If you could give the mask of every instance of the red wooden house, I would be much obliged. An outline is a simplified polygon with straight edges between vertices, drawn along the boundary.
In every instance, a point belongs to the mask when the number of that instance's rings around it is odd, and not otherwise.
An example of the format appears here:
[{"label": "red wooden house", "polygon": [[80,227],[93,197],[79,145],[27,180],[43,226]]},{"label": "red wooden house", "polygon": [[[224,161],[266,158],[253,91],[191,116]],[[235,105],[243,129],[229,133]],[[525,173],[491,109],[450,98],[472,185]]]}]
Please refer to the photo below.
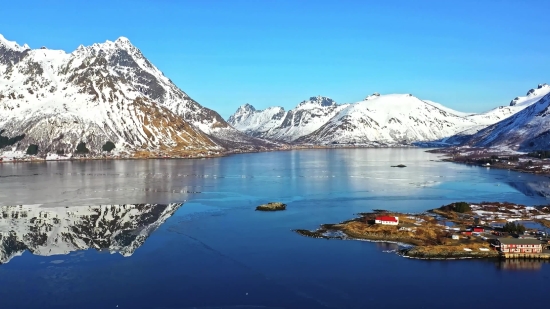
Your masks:
[{"label": "red wooden house", "polygon": [[380,216],[375,218],[375,222],[376,224],[389,225],[398,225],[399,221],[399,219],[398,217],[390,216]]}]

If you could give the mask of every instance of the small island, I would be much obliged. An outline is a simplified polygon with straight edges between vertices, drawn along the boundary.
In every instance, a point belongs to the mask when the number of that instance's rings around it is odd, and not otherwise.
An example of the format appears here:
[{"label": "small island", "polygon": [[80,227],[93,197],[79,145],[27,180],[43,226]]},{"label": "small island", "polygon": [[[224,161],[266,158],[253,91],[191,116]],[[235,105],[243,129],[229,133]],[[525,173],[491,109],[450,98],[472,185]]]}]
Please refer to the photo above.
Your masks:
[{"label": "small island", "polygon": [[263,204],[256,207],[256,210],[259,211],[278,211],[285,210],[286,208],[286,204],[279,202],[268,202],[270,203]]},{"label": "small island", "polygon": [[[362,213],[356,218],[336,224],[324,224],[318,229],[313,231],[300,229],[294,231],[303,236],[328,239],[350,239],[398,243],[399,247],[398,254],[407,257],[429,259],[490,258],[511,258],[550,259],[550,238],[544,228],[550,226],[550,206],[532,207],[507,203],[497,203],[484,202],[479,204],[458,202],[417,214],[409,214],[380,210],[375,210],[369,213]],[[522,223],[529,220],[530,225],[538,228],[526,228]]]}]

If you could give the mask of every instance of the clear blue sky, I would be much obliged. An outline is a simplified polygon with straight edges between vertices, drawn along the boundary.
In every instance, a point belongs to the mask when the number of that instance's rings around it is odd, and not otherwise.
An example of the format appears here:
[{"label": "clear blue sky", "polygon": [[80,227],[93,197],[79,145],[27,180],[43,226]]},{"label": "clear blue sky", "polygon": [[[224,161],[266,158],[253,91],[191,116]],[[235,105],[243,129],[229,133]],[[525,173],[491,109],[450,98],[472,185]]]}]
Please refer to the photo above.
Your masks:
[{"label": "clear blue sky", "polygon": [[326,95],[340,103],[357,101],[374,92],[387,93],[411,93],[418,97],[439,102],[457,110],[479,112],[507,103],[516,96],[524,94],[539,83],[550,82],[550,0],[537,0],[449,1],[431,0],[358,1],[240,0],[222,1],[196,0],[184,1],[166,0],[146,1],[140,0],[50,1],[7,1],[1,5],[0,31],[7,39],[29,44],[33,48],[46,47],[71,52],[81,44],[88,45],[127,36],[152,62],[181,88],[202,105],[217,110],[226,118],[245,102],[260,108],[276,105],[291,108],[311,96]]}]

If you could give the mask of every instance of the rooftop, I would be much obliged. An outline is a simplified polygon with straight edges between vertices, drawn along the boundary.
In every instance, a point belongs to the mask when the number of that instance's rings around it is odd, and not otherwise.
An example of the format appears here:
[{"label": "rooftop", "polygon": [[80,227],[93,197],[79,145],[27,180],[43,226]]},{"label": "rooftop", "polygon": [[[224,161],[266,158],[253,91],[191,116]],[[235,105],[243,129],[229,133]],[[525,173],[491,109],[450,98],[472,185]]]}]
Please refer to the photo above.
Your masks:
[{"label": "rooftop", "polygon": [[499,238],[498,241],[500,241],[501,244],[506,244],[506,245],[510,244],[529,245],[540,245],[541,243],[542,242],[536,239],[529,239],[509,238]]},{"label": "rooftop", "polygon": [[391,221],[396,222],[399,220],[395,217],[391,216],[379,216],[375,218],[377,219],[375,220],[386,221]]}]

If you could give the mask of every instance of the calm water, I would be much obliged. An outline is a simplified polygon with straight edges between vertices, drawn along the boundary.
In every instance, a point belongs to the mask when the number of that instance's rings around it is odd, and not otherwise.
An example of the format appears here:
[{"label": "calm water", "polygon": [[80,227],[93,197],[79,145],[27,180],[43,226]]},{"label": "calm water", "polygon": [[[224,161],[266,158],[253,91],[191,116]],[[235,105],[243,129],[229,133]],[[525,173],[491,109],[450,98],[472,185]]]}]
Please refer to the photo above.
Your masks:
[{"label": "calm water", "polygon": [[[455,201],[507,201],[532,205],[547,204],[550,191],[550,178],[497,170],[436,162],[438,156],[418,149],[353,149],[349,150],[315,150],[237,155],[220,159],[87,162],[53,162],[37,164],[0,164],[0,204],[5,218],[0,219],[1,244],[0,287],[0,308],[182,308],[396,308],[448,308],[483,307],[516,308],[527,301],[533,305],[544,305],[550,277],[550,265],[537,262],[503,263],[492,261],[426,261],[405,259],[387,251],[393,249],[392,245],[353,241],[321,240],[302,237],[290,231],[296,228],[315,228],[321,224],[349,219],[356,213],[378,208],[411,212],[421,211]],[[272,213],[254,212],[255,205],[270,201],[281,201],[288,204],[287,211]],[[180,204],[105,207],[100,205],[184,203]],[[510,292],[504,303],[494,297]],[[402,169],[389,167],[401,163],[408,166]]]}]

